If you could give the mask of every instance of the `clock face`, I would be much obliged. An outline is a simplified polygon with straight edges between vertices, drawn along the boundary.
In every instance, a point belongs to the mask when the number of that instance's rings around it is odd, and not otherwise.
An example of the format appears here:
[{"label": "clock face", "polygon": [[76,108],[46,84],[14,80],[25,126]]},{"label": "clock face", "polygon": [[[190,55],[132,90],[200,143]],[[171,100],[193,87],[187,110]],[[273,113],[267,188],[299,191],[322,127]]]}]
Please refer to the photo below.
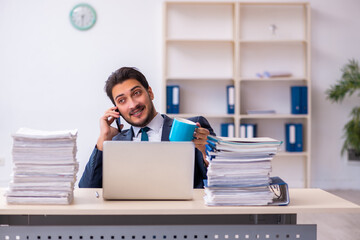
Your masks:
[{"label": "clock face", "polygon": [[79,30],[87,30],[89,29],[95,24],[96,20],[96,13],[95,11],[90,5],[86,4],[78,4],[71,10],[70,15],[70,20],[73,26]]}]

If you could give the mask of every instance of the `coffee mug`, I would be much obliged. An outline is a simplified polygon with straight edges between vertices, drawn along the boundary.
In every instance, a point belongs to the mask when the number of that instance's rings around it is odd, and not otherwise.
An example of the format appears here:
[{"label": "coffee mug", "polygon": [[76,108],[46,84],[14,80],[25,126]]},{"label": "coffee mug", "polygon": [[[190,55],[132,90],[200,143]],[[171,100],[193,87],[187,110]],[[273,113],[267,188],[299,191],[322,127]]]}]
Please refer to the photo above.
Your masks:
[{"label": "coffee mug", "polygon": [[189,141],[193,140],[194,137],[193,137],[195,129],[199,127],[195,123],[189,120],[180,118],[175,118],[172,125],[169,137],[169,140],[172,141],[176,142],[183,141]]}]

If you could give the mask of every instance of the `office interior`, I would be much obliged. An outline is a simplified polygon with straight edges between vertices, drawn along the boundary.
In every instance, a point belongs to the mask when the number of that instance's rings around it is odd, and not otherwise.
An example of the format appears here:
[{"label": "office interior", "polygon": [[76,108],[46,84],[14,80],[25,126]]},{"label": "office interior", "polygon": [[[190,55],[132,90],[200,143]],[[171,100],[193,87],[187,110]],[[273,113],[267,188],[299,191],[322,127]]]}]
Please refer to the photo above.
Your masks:
[{"label": "office interior", "polygon": [[[77,158],[80,163],[79,180],[99,135],[99,118],[111,104],[103,89],[107,77],[114,71],[123,66],[137,67],[147,78],[155,94],[154,103],[159,112],[165,100],[163,88],[164,62],[163,22],[164,18],[163,10],[164,0],[123,0],[85,1],[96,9],[97,20],[94,26],[86,31],[80,31],[72,26],[69,19],[70,10],[80,1],[70,0],[63,1],[27,0],[0,0],[0,109],[2,113],[0,128],[0,187],[6,187],[11,178],[12,166],[12,134],[22,127],[44,130],[78,129]],[[325,91],[341,77],[341,68],[351,59],[360,59],[360,33],[357,29],[360,24],[358,13],[360,9],[360,2],[356,0],[308,0],[311,7],[311,55],[310,59],[311,79],[311,159],[309,188],[319,188],[339,193],[359,204],[360,178],[360,161],[350,161],[347,156],[340,153],[343,142],[343,127],[349,119],[349,114],[353,107],[359,106],[359,97],[356,93],[339,104],[328,101]],[[286,168],[280,168],[277,174],[286,176],[290,187],[303,187],[304,174],[298,172],[304,162],[290,159]],[[350,225],[348,232],[355,229]],[[300,2],[288,0],[279,2]],[[259,2],[249,0],[245,2]],[[200,105],[204,103],[194,103]]]}]

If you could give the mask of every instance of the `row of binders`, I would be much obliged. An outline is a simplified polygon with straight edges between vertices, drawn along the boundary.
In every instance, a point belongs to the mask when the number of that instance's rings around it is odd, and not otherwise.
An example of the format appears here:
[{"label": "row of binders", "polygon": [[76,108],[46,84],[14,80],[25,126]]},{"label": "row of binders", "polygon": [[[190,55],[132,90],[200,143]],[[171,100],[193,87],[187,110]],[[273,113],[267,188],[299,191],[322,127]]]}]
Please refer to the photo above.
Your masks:
[{"label": "row of binders", "polygon": [[[257,124],[240,124],[240,132],[239,137],[242,138],[250,138],[257,137]],[[222,123],[220,126],[221,136],[226,137],[235,137],[235,131],[234,124],[232,123]]]},{"label": "row of binders", "polygon": [[[307,86],[293,86],[290,88],[291,96],[291,113],[294,114],[307,114],[308,112],[308,90]],[[227,113],[230,114],[234,114],[235,108],[235,90],[233,85],[230,85],[226,87],[227,91]],[[255,110],[247,110],[248,114],[275,114],[275,110],[268,110],[264,111],[264,110],[258,112]]]},{"label": "row of binders", "polygon": [[[308,112],[308,90],[307,86],[293,86],[290,88],[291,98],[291,113],[294,114],[307,114]],[[229,85],[228,87],[227,85],[227,113],[230,114],[234,114],[235,106],[235,92],[234,87],[233,85]],[[275,110],[263,110],[259,111],[255,110],[248,110],[247,113],[250,114],[275,114]]]},{"label": "row of binders", "polygon": [[[207,175],[207,180],[205,183],[205,197],[204,195],[205,204],[209,206],[229,206],[252,205],[286,205],[290,202],[287,190],[287,185],[279,178],[271,178],[270,174],[272,167],[271,161],[278,151],[282,142],[269,138],[253,138],[249,139],[208,136],[208,142],[210,146],[210,150],[208,154],[210,160]],[[279,188],[280,184],[286,186],[281,193],[276,193],[274,190]]]},{"label": "row of binders", "polygon": [[[285,147],[286,151],[291,152],[303,152],[303,124],[299,123],[285,123]],[[239,137],[242,138],[252,138],[257,137],[257,124],[252,124],[240,124]],[[223,123],[220,125],[221,137],[235,137],[235,132],[234,123]]]},{"label": "row of binders", "polygon": [[77,130],[61,131],[43,131],[21,128],[13,136],[13,149],[12,153],[13,161],[13,168],[12,179],[6,192],[5,196],[9,204],[70,204],[73,200],[73,192],[79,165],[76,160],[77,146],[76,142],[77,138]]},{"label": "row of binders", "polygon": [[[178,85],[167,85],[166,90],[166,112],[170,114],[179,114],[180,110],[180,86]],[[227,91],[227,113],[230,114],[234,114],[235,110],[235,90],[233,85],[230,85],[226,87]]]},{"label": "row of binders", "polygon": [[[308,96],[307,92],[308,92],[307,86],[291,86],[291,114],[308,114]],[[167,100],[166,98],[167,113],[172,114],[178,114],[180,109],[180,85],[168,85],[166,90],[166,94]],[[227,109],[227,114],[235,114],[235,90],[234,85],[226,85]],[[265,112],[266,114],[272,114],[276,112],[272,110],[271,112]],[[259,113],[257,112],[252,112],[250,109],[248,112],[250,114]],[[264,112],[260,112],[260,114],[265,113]]]}]

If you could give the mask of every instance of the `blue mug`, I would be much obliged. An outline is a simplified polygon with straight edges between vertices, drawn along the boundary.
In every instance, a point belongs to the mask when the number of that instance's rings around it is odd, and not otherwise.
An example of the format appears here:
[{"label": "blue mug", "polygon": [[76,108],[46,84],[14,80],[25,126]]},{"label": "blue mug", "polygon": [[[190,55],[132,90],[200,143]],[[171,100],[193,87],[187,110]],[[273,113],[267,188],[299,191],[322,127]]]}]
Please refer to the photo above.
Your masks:
[{"label": "blue mug", "polygon": [[194,132],[196,128],[198,128],[195,123],[189,120],[180,118],[175,118],[172,125],[169,137],[169,140],[174,142],[185,141],[192,141],[194,137]]}]

